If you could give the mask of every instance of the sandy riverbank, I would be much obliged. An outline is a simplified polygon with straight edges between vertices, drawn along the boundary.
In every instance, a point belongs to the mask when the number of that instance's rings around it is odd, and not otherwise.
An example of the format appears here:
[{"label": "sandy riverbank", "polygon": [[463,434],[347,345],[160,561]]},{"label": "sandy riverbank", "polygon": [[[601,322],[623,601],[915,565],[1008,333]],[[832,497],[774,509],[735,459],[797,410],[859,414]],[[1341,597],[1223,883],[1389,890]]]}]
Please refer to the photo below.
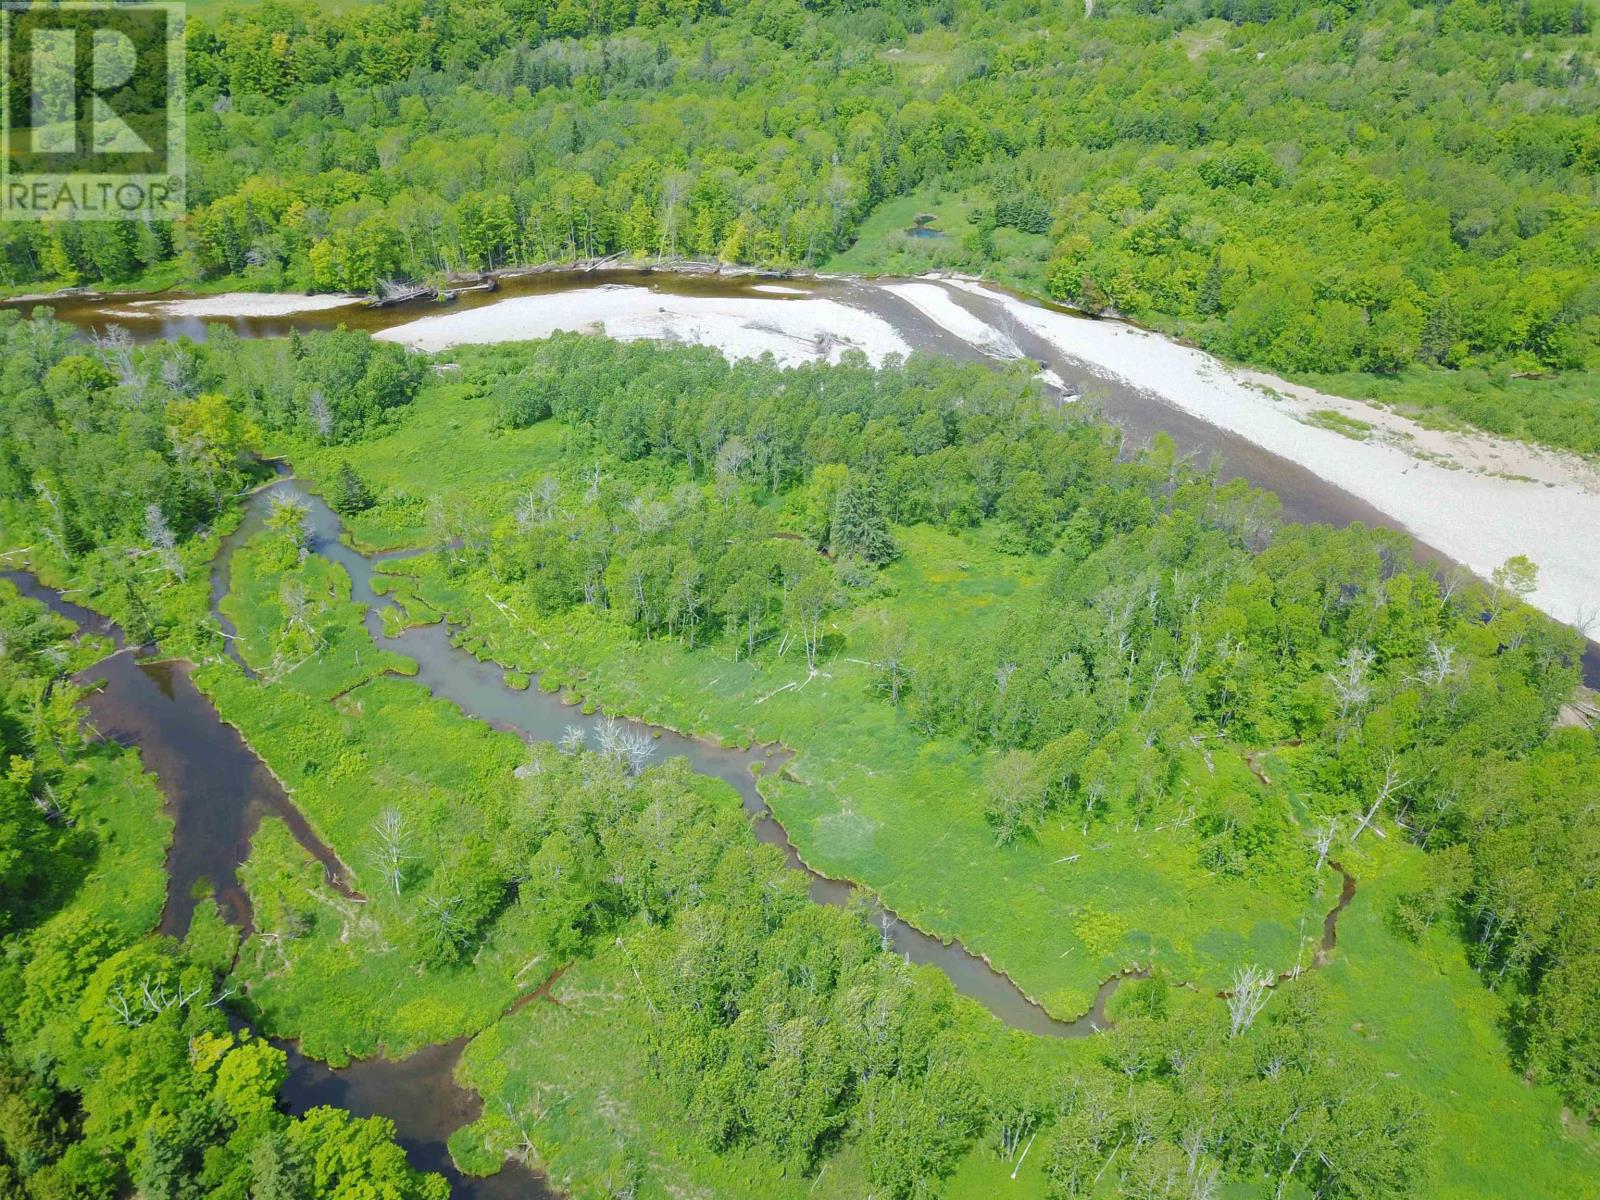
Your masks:
[{"label": "sandy riverbank", "polygon": [[760,299],[663,294],[635,286],[611,285],[586,290],[513,297],[479,308],[426,317],[381,332],[376,336],[431,353],[456,345],[538,339],[558,331],[599,332],[620,340],[652,339],[713,346],[732,359],[757,358],[768,352],[783,366],[826,360],[837,362],[846,350],[860,350],[875,364],[891,354],[907,355],[909,347],[886,320],[833,300],[813,296]]},{"label": "sandy riverbank", "polygon": [[310,295],[290,293],[250,293],[238,292],[170,300],[149,300],[132,302],[119,309],[105,310],[111,316],[146,317],[157,316],[215,318],[279,317],[344,307],[359,303],[364,298],[352,295]]},{"label": "sandy riverbank", "polygon": [[883,290],[901,298],[928,319],[975,348],[995,357],[1007,359],[1021,358],[1022,352],[1010,337],[959,306],[946,289],[933,283],[917,282],[879,284]]},{"label": "sandy riverbank", "polygon": [[[1579,625],[1600,603],[1600,474],[1576,457],[1484,435],[1430,430],[1396,414],[1352,400],[1331,396],[1255,371],[1236,370],[1205,353],[1118,322],[1080,318],[1032,305],[970,280],[952,279],[944,284],[980,296],[1072,360],[1159,396],[1162,400],[1302,466],[1387,514],[1395,523],[1485,578],[1511,555],[1525,554],[1540,566],[1539,586],[1531,602],[1556,619]],[[1331,411],[1373,427],[1363,434],[1339,432],[1316,423],[1317,413]],[[966,339],[963,329],[946,326]]]}]

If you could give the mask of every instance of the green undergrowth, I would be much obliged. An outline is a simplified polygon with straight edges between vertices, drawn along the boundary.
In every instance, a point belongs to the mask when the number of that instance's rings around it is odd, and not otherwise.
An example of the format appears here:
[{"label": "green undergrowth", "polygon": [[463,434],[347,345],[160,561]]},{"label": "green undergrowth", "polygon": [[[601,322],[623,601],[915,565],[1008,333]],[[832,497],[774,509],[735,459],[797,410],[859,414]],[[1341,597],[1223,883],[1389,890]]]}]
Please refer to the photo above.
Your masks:
[{"label": "green undergrowth", "polygon": [[1397,897],[1421,881],[1426,859],[1415,848],[1365,837],[1347,856],[1346,866],[1360,878],[1357,896],[1340,920],[1337,949],[1324,971],[1337,1042],[1429,1097],[1446,1151],[1441,1156],[1435,1195],[1453,1200],[1490,1196],[1589,1196],[1600,1168],[1600,1137],[1565,1110],[1555,1089],[1530,1084],[1513,1069],[1503,1028],[1507,1006],[1469,966],[1458,935],[1448,927],[1436,927],[1419,944],[1396,935],[1391,923]]},{"label": "green undergrowth", "polygon": [[[519,671],[540,671],[544,687],[560,685],[606,709],[729,743],[780,742],[798,752],[782,774],[763,781],[763,792],[808,863],[825,874],[862,882],[918,928],[961,941],[1011,975],[1024,991],[1063,1017],[1086,1011],[1099,982],[1128,966],[1158,964],[1178,978],[1197,978],[1218,986],[1240,961],[1292,965],[1304,914],[1303,880],[1272,888],[1206,873],[1198,864],[1191,825],[1140,831],[1051,820],[1035,840],[996,848],[980,802],[986,757],[949,738],[927,741],[874,691],[864,645],[890,603],[920,626],[969,637],[1038,584],[1025,563],[999,554],[983,534],[963,538],[920,527],[896,530],[906,554],[886,572],[892,600],[836,615],[827,660],[811,678],[797,649],[735,662],[725,648],[686,653],[676,643],[641,641],[581,610],[544,620],[506,597],[507,611],[478,600],[483,580],[461,586],[415,562],[417,594],[468,626],[467,648]],[[1211,772],[1194,753],[1187,786],[1193,790],[1257,788],[1237,753],[1213,752]]]},{"label": "green undergrowth", "polygon": [[75,820],[95,832],[94,851],[71,903],[52,920],[69,922],[89,915],[108,923],[130,940],[151,931],[159,923],[166,896],[166,853],[172,837],[172,822],[154,777],[144,772],[137,752],[107,744],[91,748],[78,765],[83,780],[75,798]]},{"label": "green undergrowth", "polygon": [[384,672],[414,672],[411,660],[377,649],[363,627],[343,569],[314,556],[287,573],[273,569],[276,535],[262,534],[239,549],[226,610],[239,625],[241,653],[254,668],[268,667],[285,615],[280,586],[296,580],[327,602],[312,624],[324,637],[315,660],[271,682],[249,679],[230,664],[212,664],[196,679],[276,775],[319,837],[339,855],[366,901],[351,901],[325,885],[320,869],[277,820],[264,821],[243,872],[258,913],[258,932],[245,947],[239,970],[264,1028],[300,1038],[307,1053],[339,1062],[384,1050],[394,1055],[480,1028],[515,998],[527,963],[517,957],[515,928],[483,951],[472,969],[419,972],[404,943],[417,893],[396,900],[374,863],[375,824],[388,808],[399,813],[418,883],[484,810],[484,798],[507,795],[524,752],[519,740],[462,715],[452,704],[432,699],[420,686]]},{"label": "green undergrowth", "polygon": [[[861,1198],[873,1194],[856,1145],[848,1142],[812,1178],[786,1171],[759,1151],[708,1151],[681,1110],[651,1073],[646,1029],[652,1018],[635,985],[623,951],[611,945],[562,974],[545,996],[503,1019],[468,1043],[458,1070],[459,1079],[485,1096],[485,1116],[451,1137],[451,1154],[468,1170],[487,1171],[512,1148],[532,1146],[535,1161],[565,1193],[606,1196],[607,1190],[636,1180],[639,1200],[666,1200],[687,1195],[711,1195],[737,1200],[793,1200],[821,1194]],[[1043,1152],[1014,1169],[989,1147],[979,1144],[963,1158],[938,1194],[952,1200],[1008,1195],[1022,1200],[1044,1195]],[[1094,1055],[1092,1043],[1017,1038],[969,1002],[958,1002],[963,1039],[974,1059],[1004,1061],[1003,1044],[1022,1051],[1033,1070],[1059,1070]]]},{"label": "green undergrowth", "polygon": [[[613,946],[567,971],[553,986],[548,999],[539,999],[474,1038],[463,1055],[459,1078],[485,1097],[485,1116],[451,1137],[451,1154],[468,1169],[486,1170],[530,1136],[538,1164],[564,1193],[605,1195],[604,1187],[641,1178],[640,1200],[660,1200],[689,1193],[755,1200],[797,1200],[810,1194],[815,1180],[785,1174],[768,1156],[753,1152],[712,1152],[698,1142],[677,1105],[651,1077],[643,1029],[649,1018],[620,951]],[[864,1195],[867,1189],[847,1155],[829,1162],[822,1177],[829,1185]]]}]

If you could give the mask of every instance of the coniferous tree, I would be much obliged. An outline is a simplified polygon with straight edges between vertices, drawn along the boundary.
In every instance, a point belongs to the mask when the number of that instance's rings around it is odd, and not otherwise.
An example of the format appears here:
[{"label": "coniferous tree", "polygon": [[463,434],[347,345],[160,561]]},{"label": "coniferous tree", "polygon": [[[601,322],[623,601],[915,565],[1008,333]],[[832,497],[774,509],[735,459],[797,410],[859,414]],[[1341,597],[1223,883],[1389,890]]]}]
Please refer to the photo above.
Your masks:
[{"label": "coniferous tree", "polygon": [[876,488],[870,481],[853,474],[841,488],[836,499],[831,528],[831,547],[835,554],[857,558],[872,564],[879,564],[893,560],[900,551],[890,531],[881,501]]},{"label": "coniferous tree", "polygon": [[371,488],[346,460],[341,466],[330,497],[331,506],[341,515],[348,516],[364,511],[372,507],[376,499]]}]

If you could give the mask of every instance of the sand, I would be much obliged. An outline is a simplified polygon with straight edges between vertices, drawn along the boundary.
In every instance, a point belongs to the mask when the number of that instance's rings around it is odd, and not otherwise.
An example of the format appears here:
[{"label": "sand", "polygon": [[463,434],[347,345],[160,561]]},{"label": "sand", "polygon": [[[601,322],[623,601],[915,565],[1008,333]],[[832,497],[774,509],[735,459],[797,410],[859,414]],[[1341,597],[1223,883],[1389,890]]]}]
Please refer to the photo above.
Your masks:
[{"label": "sand", "polygon": [[558,331],[599,332],[620,340],[653,339],[713,346],[731,359],[757,358],[769,352],[781,365],[793,366],[825,359],[836,363],[846,350],[860,350],[874,363],[881,363],[889,354],[908,355],[909,347],[884,319],[829,299],[812,297],[771,300],[666,295],[630,285],[610,285],[598,288],[511,298],[479,308],[427,317],[382,332],[376,336],[431,353],[454,345],[538,339]]},{"label": "sand", "polygon": [[[1260,372],[1237,370],[1200,351],[1114,321],[1084,319],[1040,308],[969,280],[948,282],[1000,305],[1023,326],[1094,371],[1120,379],[1305,468],[1379,509],[1399,526],[1485,578],[1511,555],[1524,554],[1540,566],[1539,583],[1530,601],[1553,618],[1583,627],[1600,605],[1600,473],[1576,457],[1480,434],[1435,432],[1395,414],[1355,401],[1323,394]],[[1310,423],[1316,410],[1332,410],[1375,426],[1363,439]]]},{"label": "sand", "polygon": [[351,295],[309,295],[289,293],[273,294],[240,292],[165,301],[153,300],[133,302],[119,309],[108,309],[107,314],[134,317],[160,316],[229,318],[234,317],[278,317],[348,306],[360,302],[362,297]]},{"label": "sand", "polygon": [[1021,351],[1010,337],[960,307],[945,289],[933,283],[910,282],[883,284],[882,289],[906,301],[931,321],[968,344],[991,356],[1008,359],[1021,358]]}]

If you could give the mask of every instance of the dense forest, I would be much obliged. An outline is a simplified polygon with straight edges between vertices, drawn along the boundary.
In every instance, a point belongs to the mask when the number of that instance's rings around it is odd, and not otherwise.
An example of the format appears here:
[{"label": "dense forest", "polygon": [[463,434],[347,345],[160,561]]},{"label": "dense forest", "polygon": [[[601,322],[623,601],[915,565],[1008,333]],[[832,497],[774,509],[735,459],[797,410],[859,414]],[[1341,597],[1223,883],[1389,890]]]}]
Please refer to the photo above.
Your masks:
[{"label": "dense forest", "polygon": [[[1114,1031],[1066,1063],[891,955],[858,912],[818,909],[726,801],[623,737],[542,751],[515,773],[487,769],[518,752],[442,712],[368,643],[338,570],[310,552],[296,501],[285,501],[235,561],[232,613],[254,680],[239,675],[206,608],[204,563],[256,471],[248,451],[290,451],[366,538],[441,548],[394,578],[412,622],[485,593],[537,624],[479,646],[517,656],[547,631],[588,628],[694,661],[741,664],[765,695],[786,675],[818,690],[853,668],[873,707],[915,744],[960,745],[982,774],[978,821],[993,855],[1146,842],[1144,830],[1179,825],[1170,870],[1237,883],[1288,908],[1316,901],[1329,858],[1365,862],[1387,836],[1420,848],[1380,915],[1395,945],[1457,943],[1504,1015],[1506,1061],[1589,1113],[1600,1103],[1593,1043],[1596,924],[1581,897],[1600,851],[1590,820],[1600,747],[1591,731],[1550,728],[1577,679],[1578,639],[1522,605],[1531,567],[1513,559],[1488,586],[1419,569],[1394,534],[1280,526],[1271,497],[1181,463],[1163,440],[1135,452],[1090,412],[1053,407],[1029,375],[917,358],[892,367],[730,365],[714,352],[576,337],[467,353],[444,375],[396,347],[343,331],[261,344],[219,334],[204,345],[76,342],[47,317],[5,321],[4,541],[139,632],[207,663],[200,679],[353,865],[371,902],[362,919],[330,922],[293,851],[264,830],[248,879],[263,924],[232,969],[212,917],[193,948],[145,938],[148,924],[101,937],[57,995],[39,983],[84,921],[37,884],[94,849],[72,812],[76,758],[108,754],[78,730],[59,628],[15,604],[4,659],[11,671],[8,898],[11,980],[20,997],[6,1052],[38,1142],[7,1140],[9,1159],[34,1196],[101,1136],[148,1149],[157,1135],[90,1117],[112,1079],[45,1038],[128,1056],[124,1033],[77,1037],[59,1021],[107,1022],[94,997],[158,966],[175,996],[242,973],[251,1017],[340,1056],[421,1031],[510,1033],[496,1023],[511,959],[574,963],[641,1007],[639,1062],[663,1100],[649,1132],[798,1172],[855,1169],[881,1195],[926,1195],[976,1154],[1019,1171],[1027,1144],[1052,1196],[1090,1195],[1109,1174],[1122,1195],[1206,1195],[1223,1180],[1267,1179],[1331,1197],[1424,1194],[1452,1103],[1405,1088],[1329,1039],[1341,1005],[1312,974],[1270,998],[1260,973],[1218,979],[1255,1007],[1198,996],[1165,973],[1118,996]],[[295,1124],[262,1099],[240,1125],[205,1073],[249,1056],[258,1097],[276,1090],[282,1059],[256,1040],[231,1041],[217,1009],[194,1004],[136,1028],[186,1065],[163,1112],[213,1114],[154,1149],[99,1154],[102,1190],[166,1170],[217,1196],[268,1169],[266,1143],[306,1171]],[[955,644],[887,584],[929,531],[988,547],[990,573],[1029,572],[1038,582]],[[561,1152],[536,1131],[549,1099],[535,1069],[481,1085],[502,1098],[477,1154]],[[444,438],[483,438],[482,475],[415,473],[433,411],[452,413]],[[1237,754],[1257,772],[1261,746],[1286,781],[1257,789],[1220,767]],[[420,791],[364,764],[387,756],[428,782]],[[504,442],[521,484],[493,483]],[[385,1135],[327,1113],[353,1139]],[[339,967],[358,951],[382,966]]]},{"label": "dense forest", "polygon": [[[93,223],[11,224],[0,235],[5,281],[118,282],[136,277],[237,280],[250,287],[373,291],[387,282],[614,254],[816,267],[850,246],[852,267],[909,270],[933,265],[993,273],[1091,312],[1116,312],[1174,329],[1233,359],[1304,375],[1340,373],[1341,385],[1371,395],[1402,375],[1398,400],[1493,429],[1591,453],[1600,450],[1600,424],[1586,380],[1600,334],[1594,275],[1599,92],[1589,9],[1580,2],[1323,5],[1231,3],[1093,4],[1089,15],[1040,5],[728,3],[705,10],[656,4],[402,3],[339,11],[275,2],[195,15],[188,26],[192,214],[175,228]],[[900,200],[942,211],[941,197],[960,211],[963,233],[908,253],[903,234],[868,229],[868,217]],[[1546,379],[1533,394],[1513,384],[1529,376]]]}]

